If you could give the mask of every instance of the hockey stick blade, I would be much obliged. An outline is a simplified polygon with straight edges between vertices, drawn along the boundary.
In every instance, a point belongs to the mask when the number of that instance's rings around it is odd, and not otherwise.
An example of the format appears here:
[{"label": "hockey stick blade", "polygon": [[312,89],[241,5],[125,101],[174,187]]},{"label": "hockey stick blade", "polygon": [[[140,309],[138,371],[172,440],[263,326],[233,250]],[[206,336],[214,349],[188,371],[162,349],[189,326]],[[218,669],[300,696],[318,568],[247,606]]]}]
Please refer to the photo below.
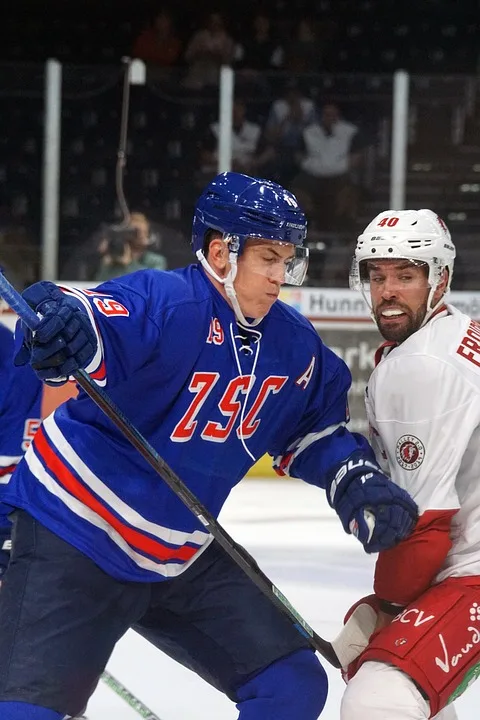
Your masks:
[{"label": "hockey stick blade", "polygon": [[[228,554],[265,595],[292,623],[297,630],[305,637],[312,647],[337,669],[341,666],[332,644],[318,635],[297,612],[286,598],[260,569],[253,558],[243,547],[239,546],[220,524],[200,502],[184,483],[109,397],[89,376],[82,368],[73,374],[75,381],[123,434]],[[37,328],[40,320],[21,295],[13,287],[0,271],[0,295],[17,314],[28,328],[33,331]]]}]

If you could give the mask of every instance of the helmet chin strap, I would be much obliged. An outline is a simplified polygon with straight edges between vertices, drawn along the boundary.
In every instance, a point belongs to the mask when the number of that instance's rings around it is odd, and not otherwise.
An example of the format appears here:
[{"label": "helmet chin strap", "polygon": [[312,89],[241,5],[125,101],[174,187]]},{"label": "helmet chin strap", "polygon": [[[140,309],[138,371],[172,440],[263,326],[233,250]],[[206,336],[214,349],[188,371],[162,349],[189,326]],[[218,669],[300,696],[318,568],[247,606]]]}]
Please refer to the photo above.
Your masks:
[{"label": "helmet chin strap", "polygon": [[445,301],[446,292],[442,295],[434,306],[430,307],[432,302],[434,293],[437,287],[431,287],[428,298],[427,303],[427,309],[423,320],[420,326],[421,328],[427,323],[430,318]]},{"label": "helmet chin strap", "polygon": [[240,307],[234,287],[234,283],[237,273],[238,266],[237,263],[238,256],[237,252],[229,250],[229,257],[230,269],[225,278],[221,278],[212,268],[205,257],[202,250],[198,250],[196,253],[197,258],[207,273],[225,287],[225,291],[232,305],[236,317],[239,322],[248,327],[256,327],[263,319],[263,317],[257,318],[250,322],[246,319]]},{"label": "helmet chin strap", "polygon": [[[420,326],[423,327],[431,317],[445,301],[445,298],[448,293],[450,284],[448,281],[443,293],[437,302],[432,307],[433,297],[441,281],[445,271],[445,266],[439,267],[436,271],[430,264],[429,269],[428,280],[430,287],[426,305],[427,307],[424,318]],[[451,274],[448,270],[449,278],[451,278]]]}]

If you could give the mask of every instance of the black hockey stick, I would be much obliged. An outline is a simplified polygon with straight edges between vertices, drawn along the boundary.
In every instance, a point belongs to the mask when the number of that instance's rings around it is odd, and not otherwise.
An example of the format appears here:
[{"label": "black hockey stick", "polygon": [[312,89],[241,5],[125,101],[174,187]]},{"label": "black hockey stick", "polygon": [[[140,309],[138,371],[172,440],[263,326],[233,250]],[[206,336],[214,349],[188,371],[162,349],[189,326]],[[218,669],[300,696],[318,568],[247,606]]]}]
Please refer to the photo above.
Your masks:
[{"label": "black hockey stick", "polygon": [[[234,540],[200,502],[179,477],[124,415],[108,396],[89,376],[84,370],[79,370],[72,375],[78,384],[90,397],[175,493],[228,554],[242,569],[246,574],[270,600],[293,624],[296,628],[323,657],[336,668],[340,668],[341,664],[332,644],[318,635],[299,614],[288,600],[263,572],[249,553]],[[0,273],[0,294],[30,330],[34,331],[40,322],[39,318],[22,297],[11,285],[2,273]]]}]

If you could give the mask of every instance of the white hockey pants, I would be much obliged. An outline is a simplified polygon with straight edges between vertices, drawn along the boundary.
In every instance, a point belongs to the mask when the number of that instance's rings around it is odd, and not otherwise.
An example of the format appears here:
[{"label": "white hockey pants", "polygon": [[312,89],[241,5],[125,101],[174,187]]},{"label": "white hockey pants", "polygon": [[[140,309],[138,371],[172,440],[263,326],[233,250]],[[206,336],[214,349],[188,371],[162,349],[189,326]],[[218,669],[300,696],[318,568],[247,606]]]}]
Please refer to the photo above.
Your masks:
[{"label": "white hockey pants", "polygon": [[[364,663],[355,676],[348,684],[343,697],[341,707],[341,720],[404,720],[427,720],[430,716],[429,704],[421,694],[411,679],[404,673],[393,666],[378,662],[369,661]],[[454,708],[451,704],[438,713],[433,720],[457,720],[457,716]]]}]

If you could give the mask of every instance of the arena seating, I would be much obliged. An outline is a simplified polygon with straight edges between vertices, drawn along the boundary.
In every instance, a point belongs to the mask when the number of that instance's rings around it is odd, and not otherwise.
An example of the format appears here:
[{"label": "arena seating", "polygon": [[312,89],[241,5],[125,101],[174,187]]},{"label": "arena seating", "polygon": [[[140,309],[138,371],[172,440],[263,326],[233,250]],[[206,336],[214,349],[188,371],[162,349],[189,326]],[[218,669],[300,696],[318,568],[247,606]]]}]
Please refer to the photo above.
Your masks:
[{"label": "arena seating", "polygon": [[[447,8],[448,3],[424,3],[444,8],[430,17],[414,12],[415,2],[402,3],[402,11],[392,1],[364,0],[359,2],[322,0],[313,7],[317,14],[330,17],[349,11],[348,22],[339,23],[341,31],[334,53],[325,58],[325,72],[299,78],[304,92],[320,105],[325,98],[339,102],[346,117],[368,132],[372,146],[364,173],[365,196],[357,226],[347,235],[316,235],[312,240],[311,284],[344,285],[355,234],[379,211],[388,207],[390,182],[390,143],[393,70],[403,66],[412,72],[407,193],[408,207],[432,207],[445,217],[454,235],[459,251],[458,289],[479,288],[480,278],[478,235],[480,228],[480,124],[478,93],[476,33],[479,25],[466,0],[461,13]],[[60,215],[61,263],[100,223],[118,218],[115,188],[115,169],[120,127],[122,85],[120,61],[140,23],[130,17],[127,3],[105,4],[99,16],[98,3],[79,2],[70,33],[65,31],[65,3],[51,3],[57,14],[12,12],[6,19],[6,42],[0,54],[0,226],[14,223],[28,233],[38,249],[41,220],[44,58],[54,56],[63,61],[62,134]],[[130,204],[188,236],[193,201],[198,193],[195,176],[200,138],[219,111],[215,91],[194,94],[182,90],[182,67],[167,77],[149,70],[145,87],[132,87],[125,192]],[[247,94],[249,118],[263,124],[272,101],[281,95],[285,75],[269,77],[268,92]],[[281,18],[289,15],[287,5],[279,0],[271,5]],[[94,29],[86,10],[97,13]],[[313,11],[307,2],[298,6]],[[242,29],[238,17],[233,25]]]}]

